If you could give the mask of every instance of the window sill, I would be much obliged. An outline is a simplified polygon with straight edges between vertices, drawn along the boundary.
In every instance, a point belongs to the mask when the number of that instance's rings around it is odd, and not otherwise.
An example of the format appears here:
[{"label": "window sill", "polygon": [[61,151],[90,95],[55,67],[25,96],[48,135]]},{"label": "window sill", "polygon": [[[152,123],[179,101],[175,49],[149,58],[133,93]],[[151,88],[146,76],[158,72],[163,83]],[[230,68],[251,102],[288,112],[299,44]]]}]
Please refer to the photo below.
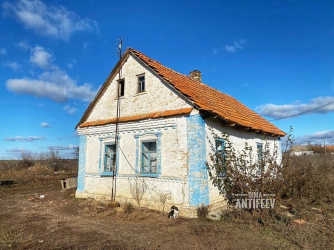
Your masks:
[{"label": "window sill", "polygon": [[142,95],[146,95],[148,93],[145,91],[137,93],[136,94],[132,96],[134,97]]},{"label": "window sill", "polygon": [[158,174],[154,174],[144,173],[140,173],[140,176],[143,177],[149,177],[154,178],[158,177]]},{"label": "window sill", "polygon": [[112,172],[103,172],[99,175],[104,176],[112,176],[115,174]]}]

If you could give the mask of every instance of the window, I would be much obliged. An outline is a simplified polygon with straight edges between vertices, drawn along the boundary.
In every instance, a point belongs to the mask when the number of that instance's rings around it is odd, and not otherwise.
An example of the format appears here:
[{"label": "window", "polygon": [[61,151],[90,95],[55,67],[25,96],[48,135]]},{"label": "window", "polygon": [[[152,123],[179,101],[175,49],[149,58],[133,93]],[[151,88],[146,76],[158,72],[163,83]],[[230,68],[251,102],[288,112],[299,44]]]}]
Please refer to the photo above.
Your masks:
[{"label": "window", "polygon": [[226,167],[224,164],[224,151],[225,143],[223,139],[217,138],[215,140],[215,146],[216,150],[215,155],[216,153],[216,160],[217,166],[218,166],[220,171],[219,172],[218,176],[222,178],[226,177]]},{"label": "window", "polygon": [[157,174],[157,145],[156,141],[145,141],[147,142],[142,142],[142,146],[141,165],[141,173],[144,174]]},{"label": "window", "polygon": [[125,88],[125,80],[123,79],[121,80],[119,80],[118,83],[118,92],[119,90],[118,96],[120,97],[124,96]]},{"label": "window", "polygon": [[258,162],[261,163],[263,159],[263,150],[262,143],[257,143],[257,152]]},{"label": "window", "polygon": [[138,76],[138,93],[146,91],[145,90],[145,75],[140,75],[142,76]]},{"label": "window", "polygon": [[104,172],[114,172],[116,163],[116,157],[115,144],[111,144],[113,145],[105,145],[104,160]]},{"label": "window", "polygon": [[216,138],[215,142],[216,146],[216,154],[217,158],[218,156],[222,156],[223,155],[224,147],[224,140],[222,139]]}]

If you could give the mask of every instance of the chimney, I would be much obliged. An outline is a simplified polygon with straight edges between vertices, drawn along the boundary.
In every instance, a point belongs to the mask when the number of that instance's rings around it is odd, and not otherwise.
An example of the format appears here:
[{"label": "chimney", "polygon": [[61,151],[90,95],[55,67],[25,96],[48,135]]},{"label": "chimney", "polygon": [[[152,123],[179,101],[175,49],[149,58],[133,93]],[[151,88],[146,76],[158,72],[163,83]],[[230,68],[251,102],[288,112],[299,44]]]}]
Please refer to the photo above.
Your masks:
[{"label": "chimney", "polygon": [[190,72],[190,77],[194,80],[200,82],[201,82],[201,72],[198,70],[194,70]]}]

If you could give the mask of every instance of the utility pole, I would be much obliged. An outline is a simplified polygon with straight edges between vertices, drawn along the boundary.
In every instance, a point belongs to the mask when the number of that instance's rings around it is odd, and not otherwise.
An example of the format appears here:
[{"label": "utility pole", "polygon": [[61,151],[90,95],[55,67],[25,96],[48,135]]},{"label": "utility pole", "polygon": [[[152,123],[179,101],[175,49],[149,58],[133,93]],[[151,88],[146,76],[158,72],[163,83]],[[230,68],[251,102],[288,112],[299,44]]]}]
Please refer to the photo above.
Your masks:
[{"label": "utility pole", "polygon": [[[115,138],[114,145],[115,145],[113,154],[112,171],[113,171],[112,178],[112,180],[111,201],[113,202],[115,201],[116,193],[116,183],[117,161],[116,156],[117,158],[117,150],[119,146],[118,137],[118,131],[119,127],[118,125],[120,114],[120,91],[119,82],[121,79],[121,65],[120,65],[118,77],[117,86],[117,108],[116,113],[115,132]],[[122,52],[122,42],[123,44],[122,38],[118,38],[117,40],[118,48],[119,61],[121,60]]]}]

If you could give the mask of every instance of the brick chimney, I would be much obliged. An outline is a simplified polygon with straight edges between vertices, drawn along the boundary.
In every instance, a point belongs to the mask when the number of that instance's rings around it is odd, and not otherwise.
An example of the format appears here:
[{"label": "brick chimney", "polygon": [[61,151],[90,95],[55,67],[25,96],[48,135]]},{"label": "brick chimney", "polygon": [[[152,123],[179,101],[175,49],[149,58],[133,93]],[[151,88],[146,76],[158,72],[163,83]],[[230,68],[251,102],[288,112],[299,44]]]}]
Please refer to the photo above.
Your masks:
[{"label": "brick chimney", "polygon": [[201,72],[198,70],[194,70],[190,72],[190,77],[194,80],[200,82],[201,82]]}]

